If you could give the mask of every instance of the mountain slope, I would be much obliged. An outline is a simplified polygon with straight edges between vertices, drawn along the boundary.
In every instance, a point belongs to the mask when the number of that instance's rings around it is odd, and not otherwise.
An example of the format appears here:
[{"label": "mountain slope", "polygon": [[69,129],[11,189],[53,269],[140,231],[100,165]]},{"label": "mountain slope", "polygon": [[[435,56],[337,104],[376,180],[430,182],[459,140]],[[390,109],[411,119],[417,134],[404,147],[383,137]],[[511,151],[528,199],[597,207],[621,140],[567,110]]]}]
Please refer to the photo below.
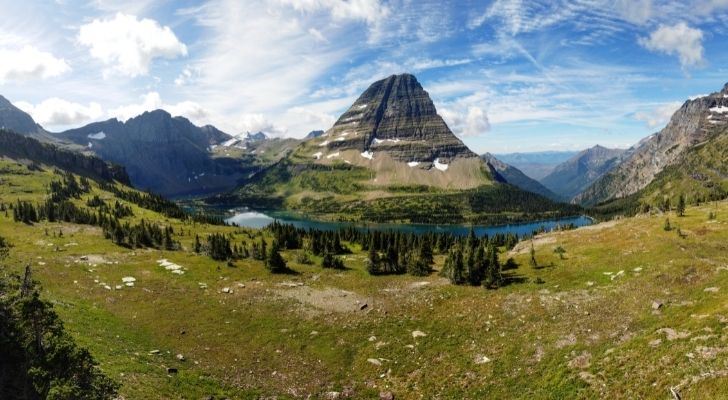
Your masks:
[{"label": "mountain slope", "polygon": [[74,173],[91,178],[109,181],[115,180],[126,185],[130,184],[130,179],[122,166],[110,164],[97,157],[87,155],[57,147],[51,144],[41,142],[36,139],[24,136],[4,129],[0,129],[0,156],[6,157],[20,161],[45,164]]},{"label": "mountain slope", "polygon": [[251,167],[241,160],[225,157],[213,157],[208,148],[232,137],[211,126],[197,127],[183,117],[174,117],[162,110],[148,112],[124,122],[114,119],[90,124],[81,128],[69,130],[55,135],[87,147],[87,149],[105,159],[125,166],[135,186],[170,196],[203,193],[228,190],[235,186],[236,182],[252,171]]},{"label": "mountain slope", "polygon": [[31,116],[14,105],[4,97],[0,95],[0,129],[6,129],[26,136],[35,138],[42,141],[59,144],[59,140],[55,138],[51,135],[35,122]]},{"label": "mountain slope", "polygon": [[577,151],[543,151],[541,152],[509,153],[499,154],[494,155],[501,161],[518,169],[532,179],[539,180],[551,173],[556,166],[564,162],[578,153]]},{"label": "mountain slope", "polygon": [[251,179],[243,186],[227,196],[219,196],[208,201],[268,209],[285,209],[312,215],[319,218],[378,221],[439,222],[453,223],[466,221],[489,222],[507,222],[511,220],[532,218],[550,213],[578,213],[578,208],[559,204],[535,194],[496,181],[488,165],[453,134],[439,115],[427,93],[412,74],[392,76],[372,84],[325,134],[304,141],[277,163]]},{"label": "mountain slope", "polygon": [[649,184],[659,172],[678,161],[684,152],[707,139],[711,131],[728,123],[728,83],[720,92],[685,102],[681,108],[675,112],[666,127],[659,132],[643,140],[639,144],[628,150],[628,154],[619,165],[596,181],[582,193],[574,199],[584,205],[592,205],[606,200],[628,196],[637,192]]},{"label": "mountain slope", "polygon": [[625,151],[621,149],[609,149],[598,145],[582,151],[563,163],[556,166],[551,173],[539,181],[552,191],[567,199],[571,199],[590,185],[598,178],[612,169],[619,163],[620,157]]},{"label": "mountain slope", "polygon": [[500,181],[511,184],[527,191],[535,193],[556,201],[561,201],[561,198],[537,181],[528,177],[517,168],[503,162],[490,153],[486,153],[481,156],[486,162],[491,169],[492,174]]}]

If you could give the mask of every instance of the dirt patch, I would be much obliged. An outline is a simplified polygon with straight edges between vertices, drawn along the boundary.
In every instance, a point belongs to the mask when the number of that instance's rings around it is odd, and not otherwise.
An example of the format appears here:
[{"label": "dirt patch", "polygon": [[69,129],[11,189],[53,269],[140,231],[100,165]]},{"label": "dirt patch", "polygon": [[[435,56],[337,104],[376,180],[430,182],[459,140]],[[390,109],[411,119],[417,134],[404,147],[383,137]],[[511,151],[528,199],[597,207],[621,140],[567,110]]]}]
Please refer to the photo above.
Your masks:
[{"label": "dirt patch", "polygon": [[590,352],[584,351],[579,355],[571,359],[568,363],[569,368],[574,369],[584,369],[588,368],[591,364],[591,360],[592,356]]},{"label": "dirt patch", "polygon": [[522,241],[516,244],[516,245],[507,255],[512,256],[518,254],[524,254],[529,252],[531,247],[532,242],[534,248],[538,248],[542,246],[547,244],[551,244],[556,242],[556,238],[551,235],[546,236],[538,236],[531,240]]},{"label": "dirt patch", "polygon": [[611,221],[596,224],[582,227],[578,228],[579,230],[584,231],[598,231],[616,226],[618,221],[613,220]]},{"label": "dirt patch", "polygon": [[690,336],[690,332],[678,331],[675,330],[671,328],[662,328],[658,330],[657,329],[657,333],[663,333],[665,334],[668,341],[671,341],[679,339],[684,339]]},{"label": "dirt patch", "polygon": [[366,304],[365,309],[371,308],[371,300],[352,292],[334,288],[315,289],[308,286],[297,286],[284,289],[275,290],[276,294],[283,297],[296,300],[303,304],[313,307],[318,310],[343,313],[356,312],[360,312]]}]

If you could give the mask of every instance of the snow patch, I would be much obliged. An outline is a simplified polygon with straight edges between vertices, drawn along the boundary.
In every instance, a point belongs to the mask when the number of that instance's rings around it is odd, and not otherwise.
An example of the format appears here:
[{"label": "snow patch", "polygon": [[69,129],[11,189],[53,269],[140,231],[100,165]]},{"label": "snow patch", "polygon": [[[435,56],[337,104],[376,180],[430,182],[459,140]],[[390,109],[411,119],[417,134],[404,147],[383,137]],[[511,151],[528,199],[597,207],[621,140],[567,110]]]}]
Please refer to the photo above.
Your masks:
[{"label": "snow patch", "polygon": [[396,143],[398,143],[402,140],[400,139],[379,139],[375,138],[374,141],[375,144],[379,144],[387,142]]},{"label": "snow patch", "polygon": [[365,151],[361,153],[361,156],[370,160],[374,159],[373,158],[374,153],[370,151]]},{"label": "snow patch", "polygon": [[90,139],[98,140],[102,140],[106,138],[106,134],[102,131],[97,133],[88,135],[86,136]]},{"label": "snow patch", "polygon": [[728,106],[717,106],[719,107],[714,107],[709,109],[709,111],[716,113],[720,113],[720,114],[724,113],[728,113]]},{"label": "snow patch", "polygon": [[329,143],[329,141],[327,140],[318,145],[321,147],[327,146]]},{"label": "snow patch", "polygon": [[[355,108],[360,110],[365,109],[368,105],[366,104],[361,105],[355,106]],[[728,97],[727,95],[726,97]]]},{"label": "snow patch", "polygon": [[327,159],[330,159],[335,157],[339,157],[340,155],[340,153],[338,152],[334,153],[333,153],[326,156]]},{"label": "snow patch", "polygon": [[335,140],[339,142],[346,140],[344,137],[339,137]]},{"label": "snow patch", "polygon": [[441,163],[439,158],[437,158],[434,160],[434,164],[435,168],[441,171],[445,171],[448,169],[449,165],[444,163]]},{"label": "snow patch", "polygon": [[237,138],[232,138],[222,143],[222,146],[225,147],[229,147],[237,143],[240,140]]},{"label": "snow patch", "polygon": [[313,156],[314,158],[318,160],[318,159],[322,159],[321,158],[323,154],[323,153],[319,151],[319,152],[314,153]]},{"label": "snow patch", "polygon": [[350,131],[346,131],[342,132],[339,136],[339,138],[341,138],[345,137],[351,133]]},{"label": "snow patch", "polygon": [[420,164],[419,163],[418,161],[410,161],[412,162],[408,162],[407,165],[412,168],[413,167],[415,167]]}]

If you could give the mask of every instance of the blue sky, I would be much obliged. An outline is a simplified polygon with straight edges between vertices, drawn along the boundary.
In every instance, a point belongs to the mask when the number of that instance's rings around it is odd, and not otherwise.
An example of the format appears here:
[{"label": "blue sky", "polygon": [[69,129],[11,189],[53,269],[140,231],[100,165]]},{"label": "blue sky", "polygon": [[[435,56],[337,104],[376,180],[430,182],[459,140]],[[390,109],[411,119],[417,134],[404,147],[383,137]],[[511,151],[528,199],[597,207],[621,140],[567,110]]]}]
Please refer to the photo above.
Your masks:
[{"label": "blue sky", "polygon": [[414,72],[452,130],[477,152],[499,152],[579,149],[595,145],[626,147],[661,128],[685,99],[719,90],[728,80],[728,0],[553,0],[439,1],[419,0],[225,0],[191,1],[110,0],[80,1],[0,0],[0,93],[25,110],[48,129],[59,130],[113,117],[126,119],[150,109],[162,108],[200,124],[211,123],[230,133],[262,130],[275,135],[301,137],[312,129],[327,129],[371,82],[394,73]]}]

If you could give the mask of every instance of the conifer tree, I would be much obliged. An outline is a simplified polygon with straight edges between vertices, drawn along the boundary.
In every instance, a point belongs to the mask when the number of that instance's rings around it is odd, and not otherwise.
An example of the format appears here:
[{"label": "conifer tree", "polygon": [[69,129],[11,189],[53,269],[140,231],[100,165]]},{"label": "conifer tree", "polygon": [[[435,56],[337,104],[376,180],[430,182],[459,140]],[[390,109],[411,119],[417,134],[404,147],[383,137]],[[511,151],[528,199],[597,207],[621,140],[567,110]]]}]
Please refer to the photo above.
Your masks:
[{"label": "conifer tree", "polygon": [[676,210],[679,217],[683,217],[685,212],[685,206],[686,208],[685,202],[685,198],[683,194],[680,194],[679,199],[678,197],[678,202]]},{"label": "conifer tree", "polygon": [[265,260],[265,265],[268,270],[272,273],[282,273],[287,271],[287,266],[285,261],[280,254],[279,250],[279,246],[277,241],[273,241]]}]

